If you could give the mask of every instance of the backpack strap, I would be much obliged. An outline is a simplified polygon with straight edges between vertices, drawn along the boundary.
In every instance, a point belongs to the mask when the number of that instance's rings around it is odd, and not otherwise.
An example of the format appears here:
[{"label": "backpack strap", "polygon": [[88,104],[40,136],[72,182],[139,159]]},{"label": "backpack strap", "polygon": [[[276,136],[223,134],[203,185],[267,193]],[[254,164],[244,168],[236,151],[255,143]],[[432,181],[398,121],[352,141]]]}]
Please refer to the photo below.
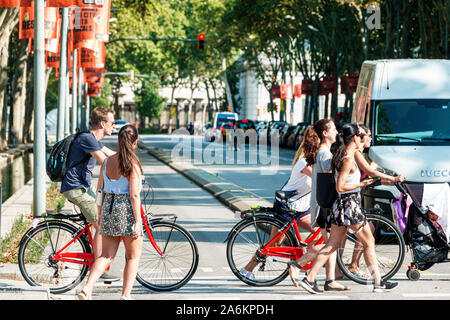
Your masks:
[{"label": "backpack strap", "polygon": [[[80,164],[84,162],[90,158],[92,156],[88,153],[84,158],[72,165],[73,166],[68,167],[66,172],[74,168]],[[79,137],[82,133],[90,133],[90,131],[80,131],[80,129],[78,128],[76,128],[76,135],[73,141]],[[70,154],[70,149],[69,152]]]}]

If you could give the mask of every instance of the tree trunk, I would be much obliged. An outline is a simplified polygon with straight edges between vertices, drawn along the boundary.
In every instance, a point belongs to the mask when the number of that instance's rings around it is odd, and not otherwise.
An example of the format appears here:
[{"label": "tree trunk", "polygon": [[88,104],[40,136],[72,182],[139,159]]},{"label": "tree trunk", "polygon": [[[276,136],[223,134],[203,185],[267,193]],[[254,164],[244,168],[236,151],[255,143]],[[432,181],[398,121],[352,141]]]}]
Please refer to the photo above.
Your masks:
[{"label": "tree trunk", "polygon": [[34,91],[34,80],[33,76],[34,72],[33,73],[34,67],[33,69],[34,61],[34,54],[30,54],[28,57],[27,62],[26,89],[27,88],[26,92],[25,101],[25,109],[23,133],[24,143],[28,143],[32,142],[33,132],[34,103],[33,101]]},{"label": "tree trunk", "polygon": [[5,101],[8,78],[7,67],[8,69],[9,44],[9,40],[11,33],[18,21],[18,15],[19,11],[18,8],[0,8],[0,119],[1,123],[0,128],[0,151],[7,149],[6,128],[6,112],[5,112],[7,105]]},{"label": "tree trunk", "polygon": [[28,63],[28,52],[27,48],[28,44],[28,39],[22,39],[17,44],[17,53],[15,65],[15,75],[13,83],[14,95],[12,106],[12,123],[10,135],[10,144],[14,145],[24,143],[24,139],[23,131],[25,115],[25,106],[27,90],[27,79],[28,69],[27,71]]}]

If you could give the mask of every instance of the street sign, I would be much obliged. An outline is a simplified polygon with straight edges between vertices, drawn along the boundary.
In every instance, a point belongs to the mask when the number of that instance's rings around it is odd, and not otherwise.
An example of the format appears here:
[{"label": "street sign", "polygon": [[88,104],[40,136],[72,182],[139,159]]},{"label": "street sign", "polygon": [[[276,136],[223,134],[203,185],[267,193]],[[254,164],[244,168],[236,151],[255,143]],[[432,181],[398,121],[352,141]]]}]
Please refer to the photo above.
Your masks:
[{"label": "street sign", "polygon": [[170,107],[170,115],[175,115],[176,113],[176,107]]}]

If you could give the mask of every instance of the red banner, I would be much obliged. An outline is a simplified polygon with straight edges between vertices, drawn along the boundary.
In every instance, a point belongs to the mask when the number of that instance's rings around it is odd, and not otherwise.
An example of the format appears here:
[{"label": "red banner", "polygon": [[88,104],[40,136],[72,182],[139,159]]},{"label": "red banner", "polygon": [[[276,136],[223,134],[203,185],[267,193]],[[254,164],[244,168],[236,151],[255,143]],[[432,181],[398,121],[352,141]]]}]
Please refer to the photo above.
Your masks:
[{"label": "red banner", "polygon": [[341,83],[341,93],[355,93],[356,91],[359,77],[359,73],[349,73],[345,76],[340,77]]},{"label": "red banner", "polygon": [[102,77],[102,76],[105,72],[105,68],[97,68],[87,67],[85,68],[84,69],[84,74],[86,79],[88,79],[92,77]]},{"label": "red banner", "polygon": [[97,97],[101,95],[101,88],[99,87],[90,87],[89,85],[88,90],[88,96],[95,97]]},{"label": "red banner", "polygon": [[104,0],[47,0],[47,6],[50,7],[100,7],[104,4]]},{"label": "red banner", "polygon": [[51,39],[45,39],[45,50],[59,55],[60,47],[61,25],[62,21],[61,16],[59,16],[54,30],[54,33]]},{"label": "red banner", "polygon": [[85,48],[81,48],[80,52],[81,54],[81,67],[105,68],[105,60],[106,54],[105,45],[103,41],[97,41],[98,43],[96,47],[92,50]]},{"label": "red banner", "polygon": [[302,94],[307,95],[313,95],[313,80],[311,79],[303,79],[302,82]]},{"label": "red banner", "polygon": [[319,95],[333,94],[336,93],[336,77],[334,76],[326,76],[322,79],[324,80],[319,81]]},{"label": "red banner", "polygon": [[110,0],[105,0],[102,8],[76,8],[75,12],[74,31],[74,40],[97,40],[108,41],[109,35],[109,29],[110,7],[111,3]]},{"label": "red banner", "polygon": [[291,88],[291,84],[281,84],[280,89],[280,98],[283,99],[288,99],[290,88]]},{"label": "red banner", "polygon": [[271,95],[272,99],[275,99],[280,98],[280,85],[276,84],[272,84],[271,91]]},{"label": "red banner", "polygon": [[0,0],[0,7],[27,7],[31,6],[31,0]]},{"label": "red banner", "polygon": [[47,51],[46,53],[46,57],[45,61],[46,63],[46,67],[51,68],[59,68],[60,64],[60,55]]},{"label": "red banner", "polygon": [[301,98],[302,91],[302,87],[301,84],[296,84],[294,87],[294,94],[296,98]]},{"label": "red banner", "polygon": [[86,48],[91,50],[95,50],[97,46],[97,41],[99,40],[74,40],[73,43],[73,49],[76,50],[74,49]]},{"label": "red banner", "polygon": [[[34,37],[34,20],[35,22],[34,13],[34,0],[30,7],[20,7],[19,20],[19,39],[32,38]],[[44,28],[44,38],[49,39],[53,38],[56,34],[55,30],[56,28],[58,17],[58,8],[47,8],[47,6],[44,10],[44,21],[45,19]]]}]

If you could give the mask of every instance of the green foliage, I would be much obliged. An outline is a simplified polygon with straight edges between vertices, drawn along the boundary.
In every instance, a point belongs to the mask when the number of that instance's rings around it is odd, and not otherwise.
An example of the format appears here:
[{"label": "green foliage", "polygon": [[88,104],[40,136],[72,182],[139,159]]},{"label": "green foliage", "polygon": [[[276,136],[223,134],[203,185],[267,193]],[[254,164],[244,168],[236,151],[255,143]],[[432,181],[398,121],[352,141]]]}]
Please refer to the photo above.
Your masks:
[{"label": "green foliage", "polygon": [[90,106],[91,110],[97,107],[102,107],[109,108],[111,107],[111,103],[110,98],[112,94],[112,89],[109,77],[105,79],[104,87],[102,88],[101,95],[98,97],[91,97],[91,102]]},{"label": "green foliage", "polygon": [[152,83],[151,81],[147,79],[141,82],[141,87],[135,90],[135,94],[136,108],[141,115],[145,116],[150,118],[150,120],[159,118],[165,105],[165,99],[160,96],[156,87]]}]

